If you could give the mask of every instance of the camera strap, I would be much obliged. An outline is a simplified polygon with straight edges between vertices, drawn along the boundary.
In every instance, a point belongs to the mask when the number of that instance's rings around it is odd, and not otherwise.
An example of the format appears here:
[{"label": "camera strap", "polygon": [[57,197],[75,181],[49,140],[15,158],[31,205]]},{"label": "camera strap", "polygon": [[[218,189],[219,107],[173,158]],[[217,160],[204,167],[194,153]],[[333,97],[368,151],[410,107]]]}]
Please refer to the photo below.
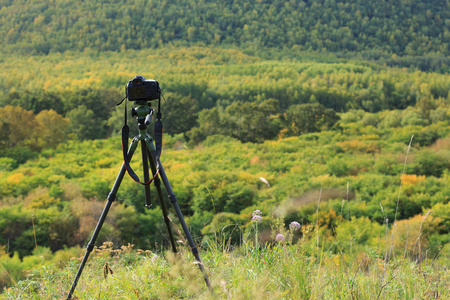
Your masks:
[{"label": "camera strap", "polygon": [[122,128],[122,149],[124,161],[125,166],[128,173],[133,180],[137,182],[141,182],[140,181],[138,177],[132,169],[130,165],[130,160],[128,157],[127,149],[128,149],[129,128],[126,123],[125,123]]},{"label": "camera strap", "polygon": [[[157,169],[156,173],[153,178],[152,178],[147,182],[141,182],[139,178],[136,174],[132,168],[130,164],[131,157],[128,157],[127,148],[128,150],[129,129],[128,125],[124,124],[122,128],[122,151],[126,170],[129,175],[135,182],[140,184],[143,185],[148,185],[152,183],[157,177],[159,173],[160,168],[159,167],[159,155],[157,158],[157,162],[156,160],[157,165],[156,169]],[[151,155],[150,152],[149,155]]]},{"label": "camera strap", "polygon": [[[127,102],[125,102],[124,124],[121,131],[122,146],[122,150],[125,167],[127,172],[132,179],[137,183],[144,185],[148,185],[152,183],[157,177],[159,173],[159,159],[161,151],[161,147],[159,150],[157,159],[156,164],[157,162],[157,169],[156,173],[153,178],[152,178],[147,182],[140,182],[140,180],[132,168],[130,164],[131,157],[128,157],[128,148],[129,132],[129,128],[127,124]],[[161,141],[162,139],[162,123],[161,125]],[[119,105],[124,101],[122,100],[118,105]]]},{"label": "camera strap", "polygon": [[155,140],[156,154],[158,158],[161,156],[162,148],[162,143],[163,129],[163,125],[161,120],[157,120],[155,123],[154,130]]},{"label": "camera strap", "polygon": [[[128,152],[127,154],[128,149],[129,129],[128,125],[127,124],[127,101],[125,101],[124,120],[124,125],[123,125],[121,130],[122,146],[122,150],[124,161],[125,166],[128,173],[133,180],[140,183],[139,177],[138,177],[132,169],[130,165],[130,159],[132,158],[128,158]],[[119,105],[127,98],[125,97],[121,102],[116,105]]]}]

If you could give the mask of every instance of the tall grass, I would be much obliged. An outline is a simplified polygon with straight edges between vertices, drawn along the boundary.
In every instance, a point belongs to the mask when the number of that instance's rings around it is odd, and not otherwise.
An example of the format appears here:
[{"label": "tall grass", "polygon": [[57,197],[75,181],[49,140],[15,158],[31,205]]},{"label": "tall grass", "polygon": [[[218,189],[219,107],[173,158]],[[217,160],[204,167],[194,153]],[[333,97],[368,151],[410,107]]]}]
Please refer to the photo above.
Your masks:
[{"label": "tall grass", "polygon": [[[425,259],[419,262],[408,257],[392,257],[387,261],[383,248],[378,252],[369,248],[352,258],[348,249],[342,249],[336,253],[324,248],[325,244],[320,242],[322,238],[315,225],[304,225],[301,229],[301,237],[294,242],[288,238],[278,242],[261,243],[254,239],[255,225],[242,235],[241,245],[231,243],[229,238],[218,236],[203,243],[201,254],[203,262],[210,277],[214,292],[208,290],[189,249],[180,241],[180,253],[176,254],[166,251],[153,252],[134,249],[133,244],[114,249],[112,243],[107,243],[95,249],[82,275],[75,292],[77,299],[294,299],[450,299],[450,274],[448,265],[439,259]],[[2,299],[62,299],[66,297],[79,264],[79,258],[75,258],[55,269],[45,265],[30,272],[27,279],[19,282],[1,294]],[[279,219],[273,219],[272,235],[284,230],[285,235],[292,233],[280,227]]]}]

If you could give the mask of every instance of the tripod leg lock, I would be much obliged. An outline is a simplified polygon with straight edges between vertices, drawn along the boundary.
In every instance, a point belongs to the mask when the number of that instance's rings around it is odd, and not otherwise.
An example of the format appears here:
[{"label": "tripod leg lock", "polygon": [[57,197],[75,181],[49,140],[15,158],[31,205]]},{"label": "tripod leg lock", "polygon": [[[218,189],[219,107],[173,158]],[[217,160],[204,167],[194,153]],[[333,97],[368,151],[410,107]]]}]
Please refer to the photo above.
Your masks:
[{"label": "tripod leg lock", "polygon": [[163,219],[166,224],[170,224],[171,221],[170,218],[166,216],[166,217],[163,218]]},{"label": "tripod leg lock", "polygon": [[171,203],[173,204],[177,202],[177,198],[176,198],[175,194],[171,193],[173,194],[169,194],[168,197],[168,198],[170,202]]},{"label": "tripod leg lock", "polygon": [[198,251],[197,247],[193,247],[191,250],[194,256],[195,256],[199,255],[199,251]]},{"label": "tripod leg lock", "polygon": [[109,193],[107,199],[107,200],[111,202],[115,201],[116,197],[116,194],[114,193]]},{"label": "tripod leg lock", "polygon": [[88,252],[92,252],[95,246],[94,244],[88,243],[87,247],[86,248]]}]

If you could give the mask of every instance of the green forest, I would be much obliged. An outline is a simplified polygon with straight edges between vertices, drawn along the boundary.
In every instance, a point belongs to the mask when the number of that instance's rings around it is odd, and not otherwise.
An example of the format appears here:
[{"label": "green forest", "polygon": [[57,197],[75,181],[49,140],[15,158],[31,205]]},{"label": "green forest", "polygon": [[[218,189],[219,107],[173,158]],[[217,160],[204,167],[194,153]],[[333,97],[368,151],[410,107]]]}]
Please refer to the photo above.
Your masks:
[{"label": "green forest", "polygon": [[367,2],[362,0],[348,1],[331,0],[297,1],[260,1],[248,2],[240,0],[232,1],[141,1],[47,1],[21,1],[1,0],[0,5],[1,31],[6,34],[2,42],[3,51],[17,51],[28,53],[43,54],[90,49],[100,51],[122,51],[128,49],[136,50],[161,48],[167,45],[186,46],[196,44],[223,46],[233,45],[245,49],[254,49],[262,47],[291,50],[307,50],[346,53],[364,53],[369,56],[379,57],[388,54],[414,56],[435,55],[445,57],[450,53],[449,1],[403,1],[381,0]]},{"label": "green forest", "polygon": [[[391,248],[397,257],[407,256],[417,263],[428,260],[446,265],[450,258],[450,108],[449,46],[450,40],[449,1],[350,1],[322,0],[296,1],[111,1],[0,1],[0,67],[0,291],[26,278],[27,271],[44,266],[63,270],[62,263],[80,255],[88,242],[123,161],[120,134],[124,119],[124,104],[117,105],[125,96],[126,83],[137,75],[157,80],[162,88],[162,120],[164,124],[162,162],[195,241],[205,248],[218,236],[237,246],[243,242],[242,236],[256,234],[251,212],[258,210],[265,216],[259,225],[259,247],[270,250],[275,240],[268,232],[299,221],[303,229],[290,241],[321,247],[330,255],[340,255],[343,265],[357,253],[384,259],[389,247],[384,238],[392,234]],[[152,187],[153,208],[144,208],[144,189],[126,176],[96,244],[110,243],[119,248],[130,243],[137,248],[155,251],[170,245],[156,192]],[[137,125],[130,112],[133,102],[128,101],[127,119],[133,135],[137,133]],[[143,167],[136,157],[131,164],[136,171]],[[170,217],[177,224],[174,210],[169,208]],[[310,236],[309,231],[317,233],[317,241]]]}]

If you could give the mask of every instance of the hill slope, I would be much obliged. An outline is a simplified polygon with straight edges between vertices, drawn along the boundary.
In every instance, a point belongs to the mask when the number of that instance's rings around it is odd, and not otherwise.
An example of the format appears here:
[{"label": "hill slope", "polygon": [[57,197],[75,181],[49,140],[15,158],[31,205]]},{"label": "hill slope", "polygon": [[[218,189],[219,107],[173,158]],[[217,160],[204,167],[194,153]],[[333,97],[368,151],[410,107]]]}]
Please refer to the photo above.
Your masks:
[{"label": "hill slope", "polygon": [[419,56],[433,53],[449,55],[450,30],[449,15],[449,2],[432,0],[402,1],[379,0],[373,1],[355,0],[350,2],[341,0],[271,1],[265,0],[250,2],[242,0],[214,1],[195,1],[191,0],[173,1],[138,0],[126,1],[101,1],[87,0],[82,2],[73,0],[51,1],[22,1],[0,0],[0,34],[5,37],[0,43],[2,49],[9,51],[20,51],[24,53],[36,53],[63,52],[69,50],[81,51],[85,49],[112,50],[155,48],[170,43],[185,45],[198,44],[235,46],[255,49],[262,47],[339,52],[369,52],[373,55],[390,54]]}]

